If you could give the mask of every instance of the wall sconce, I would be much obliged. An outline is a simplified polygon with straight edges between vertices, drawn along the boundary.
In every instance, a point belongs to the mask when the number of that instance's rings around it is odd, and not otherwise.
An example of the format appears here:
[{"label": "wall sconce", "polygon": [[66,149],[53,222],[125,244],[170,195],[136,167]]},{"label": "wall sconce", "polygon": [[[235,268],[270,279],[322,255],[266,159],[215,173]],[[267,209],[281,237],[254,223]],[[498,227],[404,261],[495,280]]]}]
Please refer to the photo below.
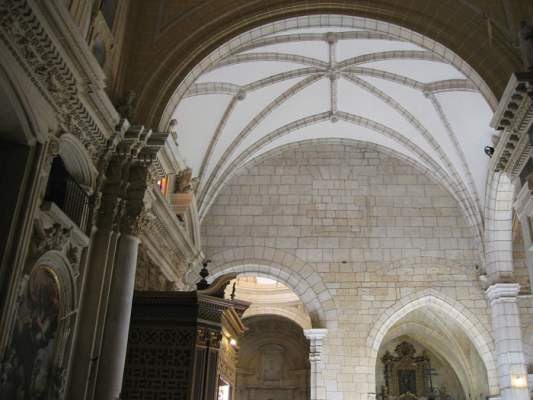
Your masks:
[{"label": "wall sconce", "polygon": [[237,345],[237,340],[233,338],[230,338],[229,342],[232,347],[236,347]]},{"label": "wall sconce", "polygon": [[525,376],[521,375],[512,375],[511,378],[511,384],[513,388],[523,388],[527,387],[527,380]]}]

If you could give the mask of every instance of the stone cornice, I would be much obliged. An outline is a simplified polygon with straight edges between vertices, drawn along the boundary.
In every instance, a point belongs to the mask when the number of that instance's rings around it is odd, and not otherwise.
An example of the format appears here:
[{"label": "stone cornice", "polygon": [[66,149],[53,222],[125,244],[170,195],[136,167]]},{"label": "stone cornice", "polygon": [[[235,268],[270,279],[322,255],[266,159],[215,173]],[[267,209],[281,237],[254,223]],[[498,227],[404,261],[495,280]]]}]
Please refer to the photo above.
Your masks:
[{"label": "stone cornice", "polygon": [[497,283],[488,287],[485,292],[488,299],[491,304],[502,301],[516,301],[520,289],[520,285],[517,283]]},{"label": "stone cornice", "polygon": [[307,339],[311,341],[320,341],[324,339],[327,335],[328,331],[327,329],[311,328],[313,329],[306,329],[304,330],[304,334]]},{"label": "stone cornice", "polygon": [[162,269],[166,276],[176,281],[183,275],[189,263],[196,264],[202,257],[201,249],[193,243],[187,230],[179,221],[166,200],[158,190],[154,189],[152,192],[151,212],[153,219],[141,231],[141,239],[150,254],[154,255],[159,260],[158,264]]},{"label": "stone cornice", "polygon": [[512,75],[510,80],[500,102],[491,122],[491,126],[496,129],[503,131],[500,138],[491,161],[491,166],[494,171],[502,171],[515,178],[521,171],[532,152],[528,133],[533,127],[533,103],[531,91],[533,90],[533,73],[528,72],[526,73],[516,73]]}]

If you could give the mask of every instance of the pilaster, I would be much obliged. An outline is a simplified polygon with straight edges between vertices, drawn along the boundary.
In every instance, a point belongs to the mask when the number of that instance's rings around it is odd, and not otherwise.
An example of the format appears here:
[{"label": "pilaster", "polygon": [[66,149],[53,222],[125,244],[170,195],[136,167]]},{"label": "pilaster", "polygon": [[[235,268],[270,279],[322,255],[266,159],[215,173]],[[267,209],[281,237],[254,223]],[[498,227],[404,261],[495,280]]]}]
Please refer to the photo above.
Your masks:
[{"label": "pilaster", "polygon": [[324,400],[326,397],[326,393],[322,373],[322,348],[324,339],[327,335],[327,329],[305,329],[304,332],[305,337],[309,340],[309,357],[311,369],[310,375],[311,379],[310,386],[311,391],[310,396],[310,400]]},{"label": "pilaster", "polygon": [[514,283],[498,283],[490,286],[486,291],[486,295],[490,305],[492,318],[492,332],[495,342],[495,347],[497,359],[497,366],[499,377],[501,400],[525,400],[529,399],[526,362],[522,347],[521,329],[519,311],[517,303],[517,298],[520,288],[518,284]]},{"label": "pilaster", "polygon": [[[522,231],[522,235],[524,243],[524,247],[528,269],[530,283],[533,282],[533,233],[532,229],[533,215],[533,182],[527,180],[522,187],[517,196],[513,206],[519,219]],[[533,286],[529,289],[533,291]]]}]

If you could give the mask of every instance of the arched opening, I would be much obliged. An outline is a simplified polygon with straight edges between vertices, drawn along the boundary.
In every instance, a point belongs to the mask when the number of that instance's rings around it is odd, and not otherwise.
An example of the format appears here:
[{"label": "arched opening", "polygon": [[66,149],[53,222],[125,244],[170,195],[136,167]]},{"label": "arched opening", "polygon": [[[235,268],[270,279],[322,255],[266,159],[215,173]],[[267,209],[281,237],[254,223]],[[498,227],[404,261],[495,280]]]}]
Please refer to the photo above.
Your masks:
[{"label": "arched opening", "polygon": [[305,309],[304,305],[297,295],[288,287],[282,283],[270,278],[255,275],[245,274],[241,274],[231,281],[226,290],[226,297],[231,296],[251,303],[250,307],[243,313],[243,318],[249,318],[260,315],[267,315],[283,317],[291,320],[303,329],[307,329],[311,328],[311,320]]},{"label": "arched opening", "polygon": [[[231,250],[213,255],[213,262],[214,268],[210,267],[211,274],[209,278],[212,281],[221,276],[234,273],[240,276],[256,276],[274,280],[283,284],[296,294],[304,306],[305,310],[309,317],[313,328],[334,327],[337,322],[337,310],[330,293],[318,274],[308,265],[296,257],[281,250],[274,250],[270,248],[256,247],[246,247],[236,251]],[[192,286],[197,282],[199,267],[190,270],[185,279],[186,284]]]},{"label": "arched opening", "polygon": [[239,355],[237,365],[236,396],[233,400],[240,400],[255,399],[259,400],[280,399],[305,400],[309,398],[309,346],[300,326],[291,320],[277,315],[257,315],[244,320],[247,330],[239,342]]},{"label": "arched opening", "polygon": [[[308,399],[310,383],[309,345],[303,330],[311,328],[311,320],[301,300],[289,287],[274,279],[243,272],[230,281],[225,291],[225,298],[249,302],[249,306],[242,316],[246,331],[238,340],[234,341],[233,346],[238,346],[238,355],[236,365],[236,373],[234,377],[222,368],[220,373],[219,390],[223,399],[247,400],[252,398],[266,400],[273,398],[299,400]],[[224,397],[226,393],[233,396]]]},{"label": "arched opening", "polygon": [[[490,336],[472,314],[450,299],[443,299],[437,294],[426,293],[402,304],[397,304],[391,312],[381,317],[376,323],[368,338],[372,345],[371,354],[371,366],[375,371],[376,393],[385,398],[396,398],[406,396],[408,391],[416,397],[423,396],[441,398],[466,399],[483,399],[490,395],[494,395],[498,390],[496,367],[490,348],[492,344]],[[397,346],[404,343],[412,346],[413,352],[406,355]]]}]

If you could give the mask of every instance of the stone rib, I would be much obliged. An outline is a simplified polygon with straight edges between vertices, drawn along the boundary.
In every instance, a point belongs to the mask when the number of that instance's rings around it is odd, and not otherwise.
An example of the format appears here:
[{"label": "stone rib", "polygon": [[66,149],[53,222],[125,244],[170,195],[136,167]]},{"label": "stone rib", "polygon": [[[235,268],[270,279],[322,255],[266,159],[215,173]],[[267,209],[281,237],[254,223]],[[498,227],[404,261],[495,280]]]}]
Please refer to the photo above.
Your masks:
[{"label": "stone rib", "polygon": [[[371,84],[356,77],[348,75],[343,76],[349,81],[367,91],[395,109],[400,115],[420,133],[431,147],[434,150],[450,172],[456,181],[467,190],[460,176],[448,157],[431,134],[422,124],[419,120],[397,101]],[[478,223],[478,225],[482,223],[479,204],[474,198],[474,202]]]},{"label": "stone rib", "polygon": [[[231,155],[236,148],[250,133],[254,129],[271,113],[278,107],[293,96],[313,83],[322,78],[322,75],[317,76],[313,75],[292,86],[272,101],[256,115],[238,135],[226,149],[222,156],[218,161],[207,181],[205,187],[209,188],[212,182],[218,175],[221,171],[222,167],[226,161]],[[206,192],[202,190],[199,197],[198,204],[201,205],[205,196]]]},{"label": "stone rib", "polygon": [[225,58],[208,70],[211,71],[222,67],[236,64],[240,64],[248,62],[255,62],[268,61],[292,63],[311,66],[314,67],[327,68],[328,63],[315,58],[309,57],[286,53],[268,52],[258,52],[256,53],[248,53],[232,55]]},{"label": "stone rib", "polygon": [[365,63],[395,59],[421,60],[445,63],[442,57],[438,56],[437,54],[426,51],[406,50],[397,50],[395,51],[387,51],[371,53],[362,55],[344,60],[338,63],[339,70],[351,66]]},{"label": "stone rib", "polygon": [[225,127],[227,122],[233,111],[238,101],[238,96],[234,96],[229,103],[216,128],[211,139],[202,162],[198,176],[199,184],[198,191],[201,191],[206,168],[210,161],[215,147]]}]

